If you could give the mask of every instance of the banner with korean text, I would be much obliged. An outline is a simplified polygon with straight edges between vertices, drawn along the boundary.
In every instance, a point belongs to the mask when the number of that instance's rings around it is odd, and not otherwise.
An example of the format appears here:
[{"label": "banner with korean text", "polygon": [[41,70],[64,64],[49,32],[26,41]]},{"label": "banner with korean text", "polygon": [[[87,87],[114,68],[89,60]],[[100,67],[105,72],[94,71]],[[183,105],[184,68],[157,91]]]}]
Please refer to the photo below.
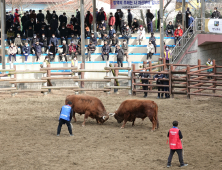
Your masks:
[{"label": "banner with korean text", "polygon": [[218,33],[222,33],[222,19],[205,19],[205,32]]},{"label": "banner with korean text", "polygon": [[110,0],[110,3],[111,9],[159,9],[159,0]]}]

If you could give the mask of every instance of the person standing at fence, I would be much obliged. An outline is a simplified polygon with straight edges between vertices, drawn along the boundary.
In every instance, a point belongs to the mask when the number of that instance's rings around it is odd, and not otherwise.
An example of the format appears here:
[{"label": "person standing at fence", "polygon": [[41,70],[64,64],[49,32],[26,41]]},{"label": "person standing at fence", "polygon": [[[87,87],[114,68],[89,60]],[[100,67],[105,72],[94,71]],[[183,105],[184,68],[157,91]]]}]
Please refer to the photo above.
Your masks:
[{"label": "person standing at fence", "polygon": [[[213,66],[213,62],[212,62],[211,58],[208,58],[208,61],[206,63],[207,66]],[[213,72],[213,71],[212,67],[211,69],[209,69],[208,68],[207,73],[209,73],[209,74]],[[208,79],[212,79],[212,77],[210,76],[208,76]]]},{"label": "person standing at fence", "polygon": [[[163,74],[160,73],[160,70],[159,73],[154,76],[154,80],[155,80],[157,85],[162,85],[163,83],[162,78],[163,80],[164,75],[163,77]],[[159,91],[157,99],[159,99],[160,97],[160,91],[162,90],[163,91],[163,88],[159,86],[158,87],[158,91]],[[164,98],[163,97],[163,93],[161,94],[161,98]]]},{"label": "person standing at fence", "polygon": [[70,134],[70,136],[74,136],[72,132],[72,128],[70,123],[73,115],[73,111],[71,106],[72,104],[72,102],[68,101],[67,105],[65,105],[61,108],[59,120],[59,124],[57,130],[57,136],[60,136],[61,128],[63,124],[66,124],[68,128],[68,130]]},{"label": "person standing at fence", "polygon": [[117,63],[119,68],[120,66],[123,67],[123,59],[124,53],[123,48],[122,50],[118,44],[115,52],[116,54],[117,52]]},{"label": "person standing at fence", "polygon": [[[148,90],[148,85],[149,83],[148,79],[150,76],[150,74],[148,73],[143,73],[146,71],[146,67],[144,65],[143,70],[140,70],[143,72],[139,73],[139,77],[142,82],[143,86],[142,85],[143,90]],[[147,98],[147,92],[144,92],[144,96],[142,97]],[[147,85],[147,86],[145,85],[146,83]]]},{"label": "person standing at fence", "polygon": [[[169,78],[169,74],[163,74],[163,85],[169,85]],[[167,98],[165,99],[170,98],[170,94],[165,92],[167,92],[169,92],[169,87],[163,87],[163,90],[165,93],[165,98]],[[164,70],[167,72],[168,72],[168,69]],[[162,95],[163,97],[163,92]],[[168,80],[166,80],[167,78]]]},{"label": "person standing at fence", "polygon": [[169,137],[170,154],[168,158],[167,168],[171,167],[171,164],[172,158],[175,152],[177,152],[179,158],[180,166],[180,167],[184,167],[189,165],[187,163],[186,165],[183,161],[182,148],[183,150],[182,142],[181,142],[183,137],[181,132],[178,128],[178,121],[173,121],[173,126],[169,131],[167,137]]}]

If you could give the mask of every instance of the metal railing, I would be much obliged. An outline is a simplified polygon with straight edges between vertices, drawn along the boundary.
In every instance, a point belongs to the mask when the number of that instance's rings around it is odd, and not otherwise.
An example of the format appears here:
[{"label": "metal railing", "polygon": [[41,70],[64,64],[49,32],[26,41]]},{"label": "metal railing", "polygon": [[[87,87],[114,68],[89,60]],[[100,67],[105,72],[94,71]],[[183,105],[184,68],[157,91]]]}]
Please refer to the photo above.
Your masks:
[{"label": "metal railing", "polygon": [[189,42],[196,34],[198,32],[204,31],[205,23],[205,19],[200,18],[196,18],[187,30],[185,31],[180,39],[181,40],[178,40],[175,46],[172,51],[172,59],[171,63],[174,63],[175,61],[184,50]]}]

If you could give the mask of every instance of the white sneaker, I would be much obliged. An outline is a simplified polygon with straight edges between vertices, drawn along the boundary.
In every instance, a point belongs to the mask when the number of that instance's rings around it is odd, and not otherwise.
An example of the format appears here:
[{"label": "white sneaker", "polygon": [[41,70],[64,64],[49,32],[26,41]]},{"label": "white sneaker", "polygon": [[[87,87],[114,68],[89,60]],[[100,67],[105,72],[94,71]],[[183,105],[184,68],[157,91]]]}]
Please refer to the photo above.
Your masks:
[{"label": "white sneaker", "polygon": [[12,63],[10,60],[9,63]]}]

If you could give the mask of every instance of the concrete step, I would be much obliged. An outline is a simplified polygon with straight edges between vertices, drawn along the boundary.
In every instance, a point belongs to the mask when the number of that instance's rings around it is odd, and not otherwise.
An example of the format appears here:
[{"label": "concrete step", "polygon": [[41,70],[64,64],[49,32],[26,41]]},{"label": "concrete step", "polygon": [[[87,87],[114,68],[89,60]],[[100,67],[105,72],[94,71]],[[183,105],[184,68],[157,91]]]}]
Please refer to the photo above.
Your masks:
[{"label": "concrete step", "polygon": [[[128,61],[146,61],[146,59],[147,53],[129,53],[129,57]],[[101,53],[94,53],[92,54],[91,55],[91,61],[102,61]],[[16,62],[19,63],[24,63],[25,59],[24,55],[19,54],[17,55],[16,56]],[[36,56],[33,54],[28,57],[28,61],[26,62],[36,62]],[[110,53],[109,60],[112,61],[116,61],[116,54],[114,53]],[[158,61],[159,55],[161,54],[157,53],[153,55],[153,61]],[[43,62],[47,54],[43,54],[40,56],[40,60],[37,62]],[[55,57],[55,62],[59,62],[60,61],[58,52]],[[82,61],[82,56],[78,55],[77,58],[78,61]],[[6,63],[9,63],[9,57],[10,56],[6,55]],[[71,61],[71,57],[72,56],[68,55],[67,56],[68,61]],[[85,53],[86,57],[87,62],[88,61],[87,54],[89,53]],[[12,61],[14,64],[14,57],[12,57]],[[105,59],[107,58],[105,55]],[[123,57],[125,58],[127,57]],[[127,59],[123,59],[125,60]],[[63,59],[64,61],[64,58]]]}]

